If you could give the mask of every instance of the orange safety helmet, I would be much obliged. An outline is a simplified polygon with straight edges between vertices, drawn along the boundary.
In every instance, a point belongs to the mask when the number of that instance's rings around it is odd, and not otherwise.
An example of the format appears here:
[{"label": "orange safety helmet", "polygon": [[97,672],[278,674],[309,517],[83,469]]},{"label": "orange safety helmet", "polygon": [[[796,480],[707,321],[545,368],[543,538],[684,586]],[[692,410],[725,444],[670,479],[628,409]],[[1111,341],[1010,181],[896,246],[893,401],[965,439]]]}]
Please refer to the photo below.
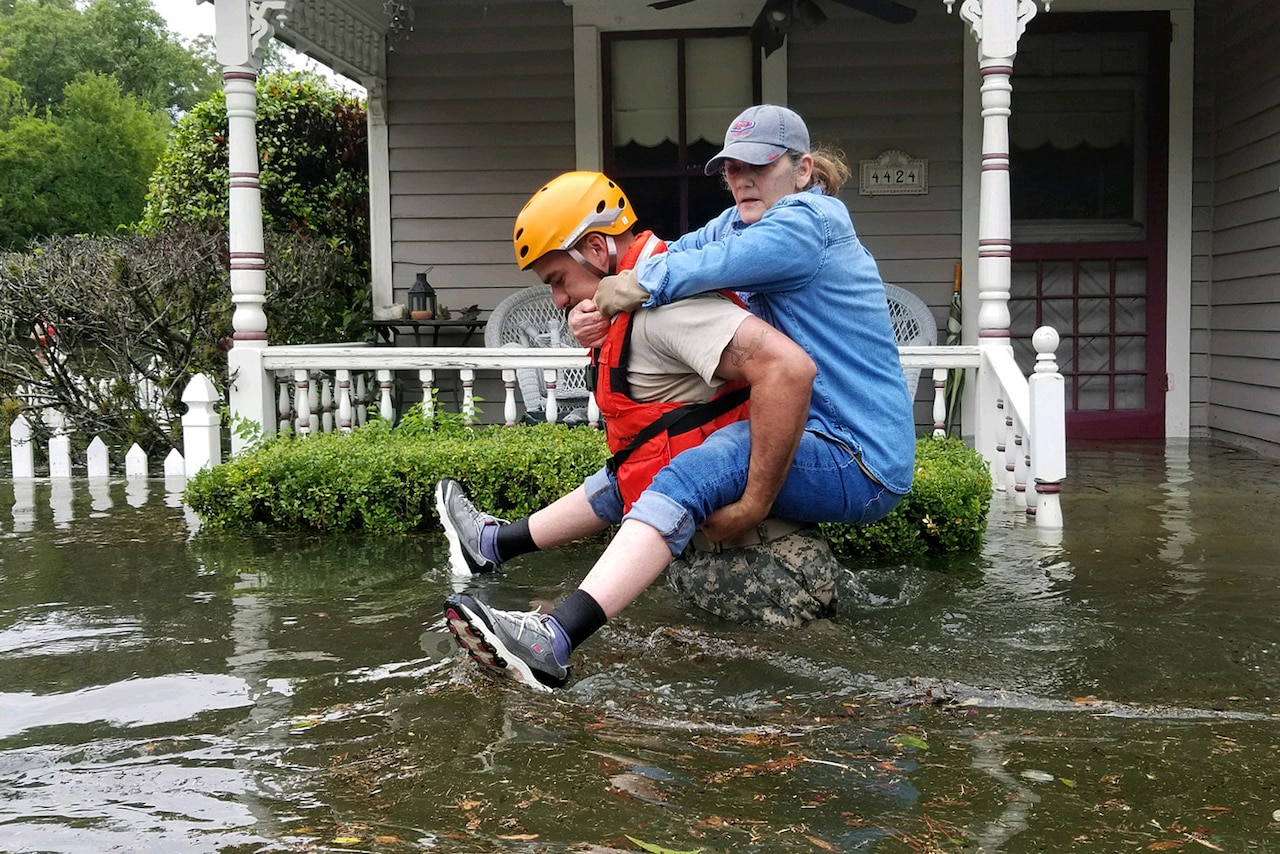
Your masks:
[{"label": "orange safety helmet", "polygon": [[546,184],[530,198],[516,219],[513,240],[516,259],[520,270],[527,270],[537,259],[553,250],[569,250],[586,234],[593,232],[614,236],[624,233],[635,224],[635,214],[622,189],[600,172],[576,171],[561,174]]}]

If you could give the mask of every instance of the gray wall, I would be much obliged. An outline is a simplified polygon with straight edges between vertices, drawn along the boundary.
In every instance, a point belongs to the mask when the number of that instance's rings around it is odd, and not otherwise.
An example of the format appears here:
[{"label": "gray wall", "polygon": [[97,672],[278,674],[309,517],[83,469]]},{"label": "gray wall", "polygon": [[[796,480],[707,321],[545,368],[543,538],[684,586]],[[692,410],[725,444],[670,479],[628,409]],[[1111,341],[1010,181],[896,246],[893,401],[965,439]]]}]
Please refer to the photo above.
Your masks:
[{"label": "gray wall", "polygon": [[[963,86],[963,46],[970,35],[956,14],[948,16],[942,3],[917,3],[917,20],[905,25],[890,25],[830,2],[822,5],[830,19],[816,29],[790,36],[789,81],[791,106],[807,119],[813,139],[842,147],[855,174],[841,196],[849,208],[861,238],[876,257],[884,278],[921,296],[932,307],[940,329],[944,328],[953,285],[954,265],[960,259]],[[865,196],[858,193],[857,161],[873,159],[889,149],[904,150],[910,157],[928,159],[929,191],[927,195]]]},{"label": "gray wall", "polygon": [[1197,68],[1211,87],[1211,121],[1205,133],[1197,135],[1198,156],[1202,145],[1210,151],[1212,198],[1206,226],[1210,229],[1208,271],[1208,332],[1195,330],[1196,341],[1207,339],[1207,423],[1216,438],[1272,452],[1280,452],[1280,305],[1280,62],[1280,19],[1273,0],[1216,0],[1202,4],[1200,43],[1204,49]]},{"label": "gray wall", "polygon": [[397,45],[388,63],[388,118],[394,287],[399,301],[419,270],[435,265],[429,276],[442,304],[458,308],[474,303],[488,309],[516,289],[537,283],[532,274],[517,271],[512,248],[512,223],[521,205],[549,176],[574,167],[572,11],[557,0],[499,0],[484,4],[436,1],[420,12],[414,37]]}]

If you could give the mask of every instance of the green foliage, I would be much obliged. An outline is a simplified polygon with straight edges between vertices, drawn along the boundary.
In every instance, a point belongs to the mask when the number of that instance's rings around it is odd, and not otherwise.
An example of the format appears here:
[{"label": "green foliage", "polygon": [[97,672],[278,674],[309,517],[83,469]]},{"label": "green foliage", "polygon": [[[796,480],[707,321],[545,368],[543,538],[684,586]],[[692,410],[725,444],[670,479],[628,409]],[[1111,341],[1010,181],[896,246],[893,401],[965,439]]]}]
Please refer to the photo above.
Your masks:
[{"label": "green foliage", "polygon": [[836,554],[842,557],[906,557],[979,550],[985,534],[992,487],[989,467],[981,455],[956,438],[935,439],[927,437],[917,440],[915,475],[912,489],[886,517],[871,525],[861,526],[827,523],[820,526]]},{"label": "green foliage", "polygon": [[134,96],[123,93],[115,78],[83,73],[65,86],[63,98],[56,107],[38,114],[10,99],[8,119],[0,130],[0,248],[17,248],[39,235],[88,233],[109,234],[136,221],[142,212],[147,182],[163,150],[169,124],[165,115]]},{"label": "green foliage", "polygon": [[436,528],[433,487],[445,475],[460,480],[480,505],[512,518],[527,515],[577,486],[608,457],[601,432],[552,424],[528,427],[465,429],[450,421],[430,430],[419,416],[407,430],[392,429],[380,420],[347,434],[322,434],[300,439],[279,436],[223,464],[197,474],[187,485],[185,501],[211,529],[394,533]]},{"label": "green foliage", "polygon": [[23,406],[20,400],[9,397],[0,397],[0,436],[8,437],[10,427],[17,418],[23,412]]},{"label": "green foliage", "polygon": [[[41,110],[58,107],[64,99],[66,86],[84,73],[113,77],[125,93],[175,117],[220,89],[218,69],[209,56],[183,46],[169,30],[151,0],[91,0],[81,8],[69,0],[20,0],[0,7],[0,55],[4,57],[5,76],[19,83],[27,101]],[[195,0],[162,0],[162,2],[191,2]]]},{"label": "green foliage", "polygon": [[[462,482],[477,505],[506,518],[524,517],[574,489],[609,456],[602,432],[552,425],[467,429],[454,416],[428,421],[417,408],[393,430],[380,420],[349,434],[327,434],[298,439],[279,437],[191,479],[185,500],[211,529],[401,532],[436,527],[433,485],[446,475]],[[984,460],[957,439],[918,441],[915,488],[887,518],[868,526],[822,525],[824,532],[839,555],[888,557],[971,551],[981,547],[992,488]]]},{"label": "green foliage", "polygon": [[[366,114],[361,100],[332,87],[313,73],[267,75],[258,81],[257,141],[260,154],[264,226],[268,231],[300,233],[329,241],[334,248],[349,254],[360,265],[367,265],[369,254]],[[228,213],[228,126],[224,94],[218,93],[192,110],[180,121],[152,180],[141,227],[149,234],[181,222],[226,229]]]}]

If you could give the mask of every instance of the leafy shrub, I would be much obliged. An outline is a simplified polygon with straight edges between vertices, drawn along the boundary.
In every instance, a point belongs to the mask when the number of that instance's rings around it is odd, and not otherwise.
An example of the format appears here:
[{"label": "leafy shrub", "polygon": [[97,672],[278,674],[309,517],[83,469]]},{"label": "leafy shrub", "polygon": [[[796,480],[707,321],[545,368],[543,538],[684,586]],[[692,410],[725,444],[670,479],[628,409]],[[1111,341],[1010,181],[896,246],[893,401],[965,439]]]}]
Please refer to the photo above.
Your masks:
[{"label": "leafy shrub", "polygon": [[[269,232],[293,232],[327,240],[365,269],[369,260],[367,120],[362,101],[329,85],[322,77],[306,72],[264,75],[257,83],[256,141],[259,153],[264,229]],[[229,204],[228,127],[225,94],[220,91],[182,116],[151,180],[140,229],[149,234],[181,223],[227,229]]]},{"label": "leafy shrub", "polygon": [[[456,423],[428,423],[417,409],[393,429],[379,421],[347,434],[323,434],[304,439],[276,438],[217,467],[198,473],[187,486],[186,501],[209,527],[222,529],[399,532],[436,529],[433,484],[446,475],[462,482],[478,506],[505,518],[525,517],[575,488],[609,456],[602,432],[553,424],[467,429]],[[918,440],[914,489],[884,520],[867,526],[826,524],[821,527],[838,555],[887,557],[977,550],[982,544],[991,494],[990,476],[983,458],[956,439],[936,440],[929,438]]]},{"label": "leafy shrub", "polygon": [[280,436],[190,479],[184,500],[212,528],[264,530],[363,531],[371,533],[398,533],[435,528],[434,485],[445,476],[460,480],[479,505],[510,518],[525,516],[576,487],[604,462],[608,451],[599,432],[556,425],[470,429],[445,424],[438,430],[392,429],[381,420],[349,433],[320,434],[301,439]]},{"label": "leafy shrub", "polygon": [[917,441],[915,475],[912,489],[887,516],[874,524],[863,526],[826,523],[820,526],[836,554],[845,557],[904,557],[979,550],[983,541],[991,498],[992,485],[989,467],[981,455],[954,437],[943,439],[922,438]]},{"label": "leafy shrub", "polygon": [[[153,457],[177,446],[182,393],[193,374],[203,372],[224,388],[227,365],[225,346],[231,332],[232,305],[226,235],[176,225],[152,236],[56,237],[33,242],[28,252],[0,255],[0,387],[6,397],[23,385],[36,395],[55,401],[79,441],[100,435],[110,447],[127,448],[136,442]],[[348,293],[368,294],[349,254],[332,249],[328,242],[291,234],[268,234],[266,241],[266,312],[273,343],[296,343],[339,340],[345,329],[362,329],[358,307],[345,302]],[[50,324],[56,332],[44,350],[31,336],[38,319]],[[37,432],[45,428],[38,418],[30,418]],[[334,282],[350,283],[350,288],[335,287]],[[368,298],[358,297],[367,312]]]}]

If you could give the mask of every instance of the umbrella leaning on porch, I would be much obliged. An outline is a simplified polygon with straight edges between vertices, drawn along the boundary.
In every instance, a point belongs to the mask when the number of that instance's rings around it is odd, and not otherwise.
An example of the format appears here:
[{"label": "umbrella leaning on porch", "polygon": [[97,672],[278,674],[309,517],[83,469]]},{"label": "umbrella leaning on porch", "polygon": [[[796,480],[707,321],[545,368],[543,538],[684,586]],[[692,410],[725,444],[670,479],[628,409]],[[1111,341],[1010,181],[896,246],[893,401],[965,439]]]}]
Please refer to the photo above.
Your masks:
[{"label": "umbrella leaning on porch", "polygon": [[[959,427],[960,408],[966,371],[962,368],[953,368],[948,371],[945,399],[945,422],[947,434],[952,436]],[[946,325],[946,346],[961,345],[962,321],[961,274],[961,265],[958,261],[954,266],[953,285],[953,293]]]}]

